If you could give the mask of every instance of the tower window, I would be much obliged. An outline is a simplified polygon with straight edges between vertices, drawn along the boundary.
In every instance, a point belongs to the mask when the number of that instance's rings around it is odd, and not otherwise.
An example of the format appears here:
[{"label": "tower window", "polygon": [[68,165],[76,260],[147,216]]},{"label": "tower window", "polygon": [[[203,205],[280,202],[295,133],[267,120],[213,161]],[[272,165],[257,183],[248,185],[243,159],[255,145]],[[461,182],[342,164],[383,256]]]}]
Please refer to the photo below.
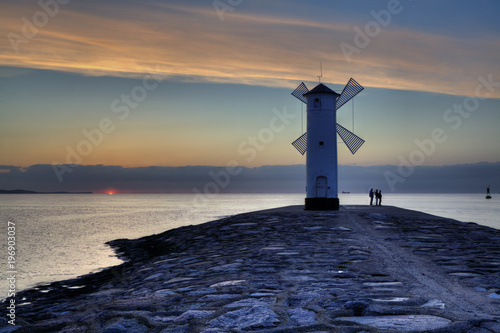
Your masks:
[{"label": "tower window", "polygon": [[314,108],[318,108],[321,107],[321,102],[319,98],[315,98],[314,101]]}]

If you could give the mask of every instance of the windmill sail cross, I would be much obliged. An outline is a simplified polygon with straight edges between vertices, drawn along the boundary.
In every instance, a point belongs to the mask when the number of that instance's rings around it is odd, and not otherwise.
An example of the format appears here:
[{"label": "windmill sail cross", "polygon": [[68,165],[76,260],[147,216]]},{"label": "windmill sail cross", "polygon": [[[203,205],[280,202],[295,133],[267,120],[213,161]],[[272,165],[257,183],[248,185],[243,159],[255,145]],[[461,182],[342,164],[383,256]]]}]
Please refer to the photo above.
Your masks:
[{"label": "windmill sail cross", "polygon": [[[335,129],[352,154],[355,154],[364,143],[365,141],[353,133],[337,123]],[[354,97],[365,88],[352,78],[351,78],[346,85],[337,99],[335,105],[335,109],[337,110]],[[291,94],[307,105],[307,98],[303,95],[311,91],[306,86],[303,81]],[[303,156],[307,149],[307,132],[291,143]],[[324,89],[328,89],[330,91],[326,86]],[[318,89],[319,86],[315,88]]]}]

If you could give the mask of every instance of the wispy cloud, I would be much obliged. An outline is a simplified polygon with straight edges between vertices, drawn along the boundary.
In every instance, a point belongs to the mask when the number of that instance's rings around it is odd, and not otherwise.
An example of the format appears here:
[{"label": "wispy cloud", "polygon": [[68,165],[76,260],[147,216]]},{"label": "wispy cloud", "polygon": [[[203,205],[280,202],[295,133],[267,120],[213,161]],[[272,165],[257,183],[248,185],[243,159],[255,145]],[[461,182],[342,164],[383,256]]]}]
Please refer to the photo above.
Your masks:
[{"label": "wispy cloud", "polygon": [[[175,76],[188,81],[232,82],[254,85],[293,87],[297,80],[314,79],[321,61],[325,70],[324,79],[332,83],[344,83],[349,75],[354,76],[366,86],[385,88],[413,90],[462,95],[472,95],[477,84],[477,76],[491,74],[495,77],[500,77],[496,56],[500,51],[499,38],[480,40],[463,39],[402,29],[392,24],[348,63],[339,46],[342,41],[351,42],[355,33],[352,25],[318,22],[306,19],[248,14],[239,9],[220,22],[213,7],[196,7],[160,4],[136,5],[105,6],[94,8],[81,3],[77,6],[69,3],[27,42],[19,45],[19,53],[14,51],[9,41],[0,45],[0,65],[17,67],[45,69],[78,73],[85,75],[105,75],[125,77],[137,77],[153,68],[160,68],[164,76]],[[11,32],[21,35],[22,17],[30,17],[40,7],[12,4],[5,7],[4,19],[0,21],[0,35],[6,36]],[[500,90],[493,95],[500,98]]]}]

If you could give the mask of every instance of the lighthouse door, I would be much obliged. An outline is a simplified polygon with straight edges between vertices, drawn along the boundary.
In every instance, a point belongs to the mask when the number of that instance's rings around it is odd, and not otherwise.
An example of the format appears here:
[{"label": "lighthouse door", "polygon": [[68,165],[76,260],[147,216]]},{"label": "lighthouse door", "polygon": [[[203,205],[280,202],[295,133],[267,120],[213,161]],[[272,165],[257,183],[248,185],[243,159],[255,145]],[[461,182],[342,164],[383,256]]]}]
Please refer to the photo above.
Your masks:
[{"label": "lighthouse door", "polygon": [[321,177],[317,177],[316,184],[316,197],[326,197],[327,195],[327,178],[323,176],[319,176]]}]

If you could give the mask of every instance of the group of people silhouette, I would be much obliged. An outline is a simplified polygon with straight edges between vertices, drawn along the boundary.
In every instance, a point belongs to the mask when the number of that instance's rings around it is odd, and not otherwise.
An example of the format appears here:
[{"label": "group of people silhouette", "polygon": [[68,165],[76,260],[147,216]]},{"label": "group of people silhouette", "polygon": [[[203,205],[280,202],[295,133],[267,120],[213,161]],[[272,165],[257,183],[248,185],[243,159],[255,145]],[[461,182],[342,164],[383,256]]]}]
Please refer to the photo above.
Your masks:
[{"label": "group of people silhouette", "polygon": [[381,190],[376,189],[374,193],[373,189],[374,188],[372,188],[369,193],[370,201],[370,205],[373,205],[373,199],[375,196],[375,205],[381,206],[382,198],[382,194]]}]

